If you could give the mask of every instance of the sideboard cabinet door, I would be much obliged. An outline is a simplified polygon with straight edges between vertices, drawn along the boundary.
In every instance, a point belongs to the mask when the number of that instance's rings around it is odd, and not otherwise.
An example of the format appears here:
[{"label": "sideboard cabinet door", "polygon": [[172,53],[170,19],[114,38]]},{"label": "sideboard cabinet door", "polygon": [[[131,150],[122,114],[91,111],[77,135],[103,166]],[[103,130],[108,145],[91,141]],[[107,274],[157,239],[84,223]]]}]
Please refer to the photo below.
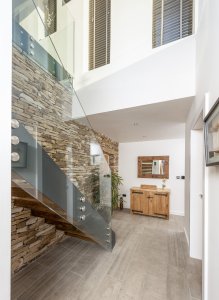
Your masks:
[{"label": "sideboard cabinet door", "polygon": [[168,216],[169,214],[169,197],[167,193],[156,193],[155,191],[153,201],[153,214],[157,215],[161,215]]},{"label": "sideboard cabinet door", "polygon": [[144,193],[142,192],[132,191],[131,194],[131,207],[132,211],[135,211],[143,213],[143,205],[142,205],[144,198]]}]

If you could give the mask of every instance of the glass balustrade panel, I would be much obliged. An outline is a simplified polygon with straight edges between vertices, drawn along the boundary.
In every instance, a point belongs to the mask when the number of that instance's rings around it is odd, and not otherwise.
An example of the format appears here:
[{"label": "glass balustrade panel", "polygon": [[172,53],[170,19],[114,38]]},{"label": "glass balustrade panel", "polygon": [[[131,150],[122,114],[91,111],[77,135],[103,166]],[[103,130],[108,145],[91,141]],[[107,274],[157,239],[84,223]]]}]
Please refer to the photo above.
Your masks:
[{"label": "glass balustrade panel", "polygon": [[[93,130],[77,96],[72,85],[74,47],[73,39],[68,39],[74,29],[74,21],[66,17],[67,24],[60,26],[47,16],[52,12],[52,7],[45,9],[45,1],[21,1],[13,1],[13,79],[12,104],[13,116],[20,124],[19,128],[14,128],[12,135],[19,137],[19,143],[12,151],[19,154],[19,159],[13,163],[12,174],[14,183],[71,223],[93,239],[107,249],[112,249],[111,212],[111,172],[99,142],[97,133]],[[63,52],[58,47],[62,44],[66,46],[67,52]],[[58,14],[61,9],[57,5]],[[51,24],[46,24],[49,19]],[[19,165],[23,160],[23,165]]]}]

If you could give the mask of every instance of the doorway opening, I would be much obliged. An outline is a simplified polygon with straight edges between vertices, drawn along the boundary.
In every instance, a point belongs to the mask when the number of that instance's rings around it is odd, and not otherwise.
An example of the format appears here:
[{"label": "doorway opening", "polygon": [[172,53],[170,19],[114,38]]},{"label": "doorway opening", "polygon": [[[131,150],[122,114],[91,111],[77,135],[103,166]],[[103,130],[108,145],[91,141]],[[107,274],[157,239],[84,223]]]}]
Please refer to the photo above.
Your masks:
[{"label": "doorway opening", "polygon": [[196,121],[194,126],[191,132],[191,141],[190,173],[190,257],[202,260],[203,255],[202,251],[203,247],[203,199],[204,165],[204,144],[203,121],[203,114],[201,113]]}]

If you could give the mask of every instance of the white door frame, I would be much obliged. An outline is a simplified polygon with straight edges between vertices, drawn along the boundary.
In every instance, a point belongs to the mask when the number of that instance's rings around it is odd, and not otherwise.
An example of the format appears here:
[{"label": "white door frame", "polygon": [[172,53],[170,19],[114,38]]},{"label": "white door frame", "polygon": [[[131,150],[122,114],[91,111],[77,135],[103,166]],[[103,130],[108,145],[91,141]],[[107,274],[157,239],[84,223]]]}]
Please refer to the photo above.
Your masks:
[{"label": "white door frame", "polygon": [[203,128],[196,130],[191,130],[191,143],[190,147],[191,147],[190,151],[191,155],[190,168],[190,256],[194,258],[202,260],[203,256],[203,210],[204,190],[203,186],[204,182],[204,143]]},{"label": "white door frame", "polygon": [[[203,155],[203,189],[202,187],[203,193],[203,200],[202,206],[203,210],[202,223],[202,294],[203,300],[208,300],[208,168],[205,167],[205,159]],[[206,98],[205,101],[205,105],[200,107],[199,114],[196,115],[196,118],[194,118],[193,126],[191,126],[191,132],[195,129],[197,122],[198,119],[203,120],[203,110],[206,110],[206,106],[208,102]],[[203,149],[205,152],[204,145],[204,139],[203,142]],[[203,127],[203,138],[204,136],[204,129]],[[204,128],[204,126],[204,122],[202,121],[203,125]],[[191,141],[191,135],[190,137],[190,143]],[[190,151],[191,149],[191,143],[190,145]],[[191,166],[191,160],[190,162],[190,168]],[[191,218],[191,213],[190,215],[190,220]]]}]

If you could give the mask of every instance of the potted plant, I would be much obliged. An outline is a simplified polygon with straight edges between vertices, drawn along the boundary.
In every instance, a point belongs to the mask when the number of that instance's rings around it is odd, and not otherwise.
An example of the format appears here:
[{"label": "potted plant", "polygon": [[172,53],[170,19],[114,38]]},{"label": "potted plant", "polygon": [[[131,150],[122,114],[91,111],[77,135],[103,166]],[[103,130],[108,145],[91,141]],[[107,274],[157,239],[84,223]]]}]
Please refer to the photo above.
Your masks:
[{"label": "potted plant", "polygon": [[124,204],[126,201],[122,198],[126,197],[126,194],[122,194],[119,199],[119,206],[120,210],[123,210]]},{"label": "potted plant", "polygon": [[113,171],[111,175],[111,179],[112,187],[111,185],[112,197],[112,209],[114,209],[118,208],[119,204],[120,204],[119,191],[119,185],[121,185],[123,181],[122,177],[117,174],[119,173],[114,172]]}]

